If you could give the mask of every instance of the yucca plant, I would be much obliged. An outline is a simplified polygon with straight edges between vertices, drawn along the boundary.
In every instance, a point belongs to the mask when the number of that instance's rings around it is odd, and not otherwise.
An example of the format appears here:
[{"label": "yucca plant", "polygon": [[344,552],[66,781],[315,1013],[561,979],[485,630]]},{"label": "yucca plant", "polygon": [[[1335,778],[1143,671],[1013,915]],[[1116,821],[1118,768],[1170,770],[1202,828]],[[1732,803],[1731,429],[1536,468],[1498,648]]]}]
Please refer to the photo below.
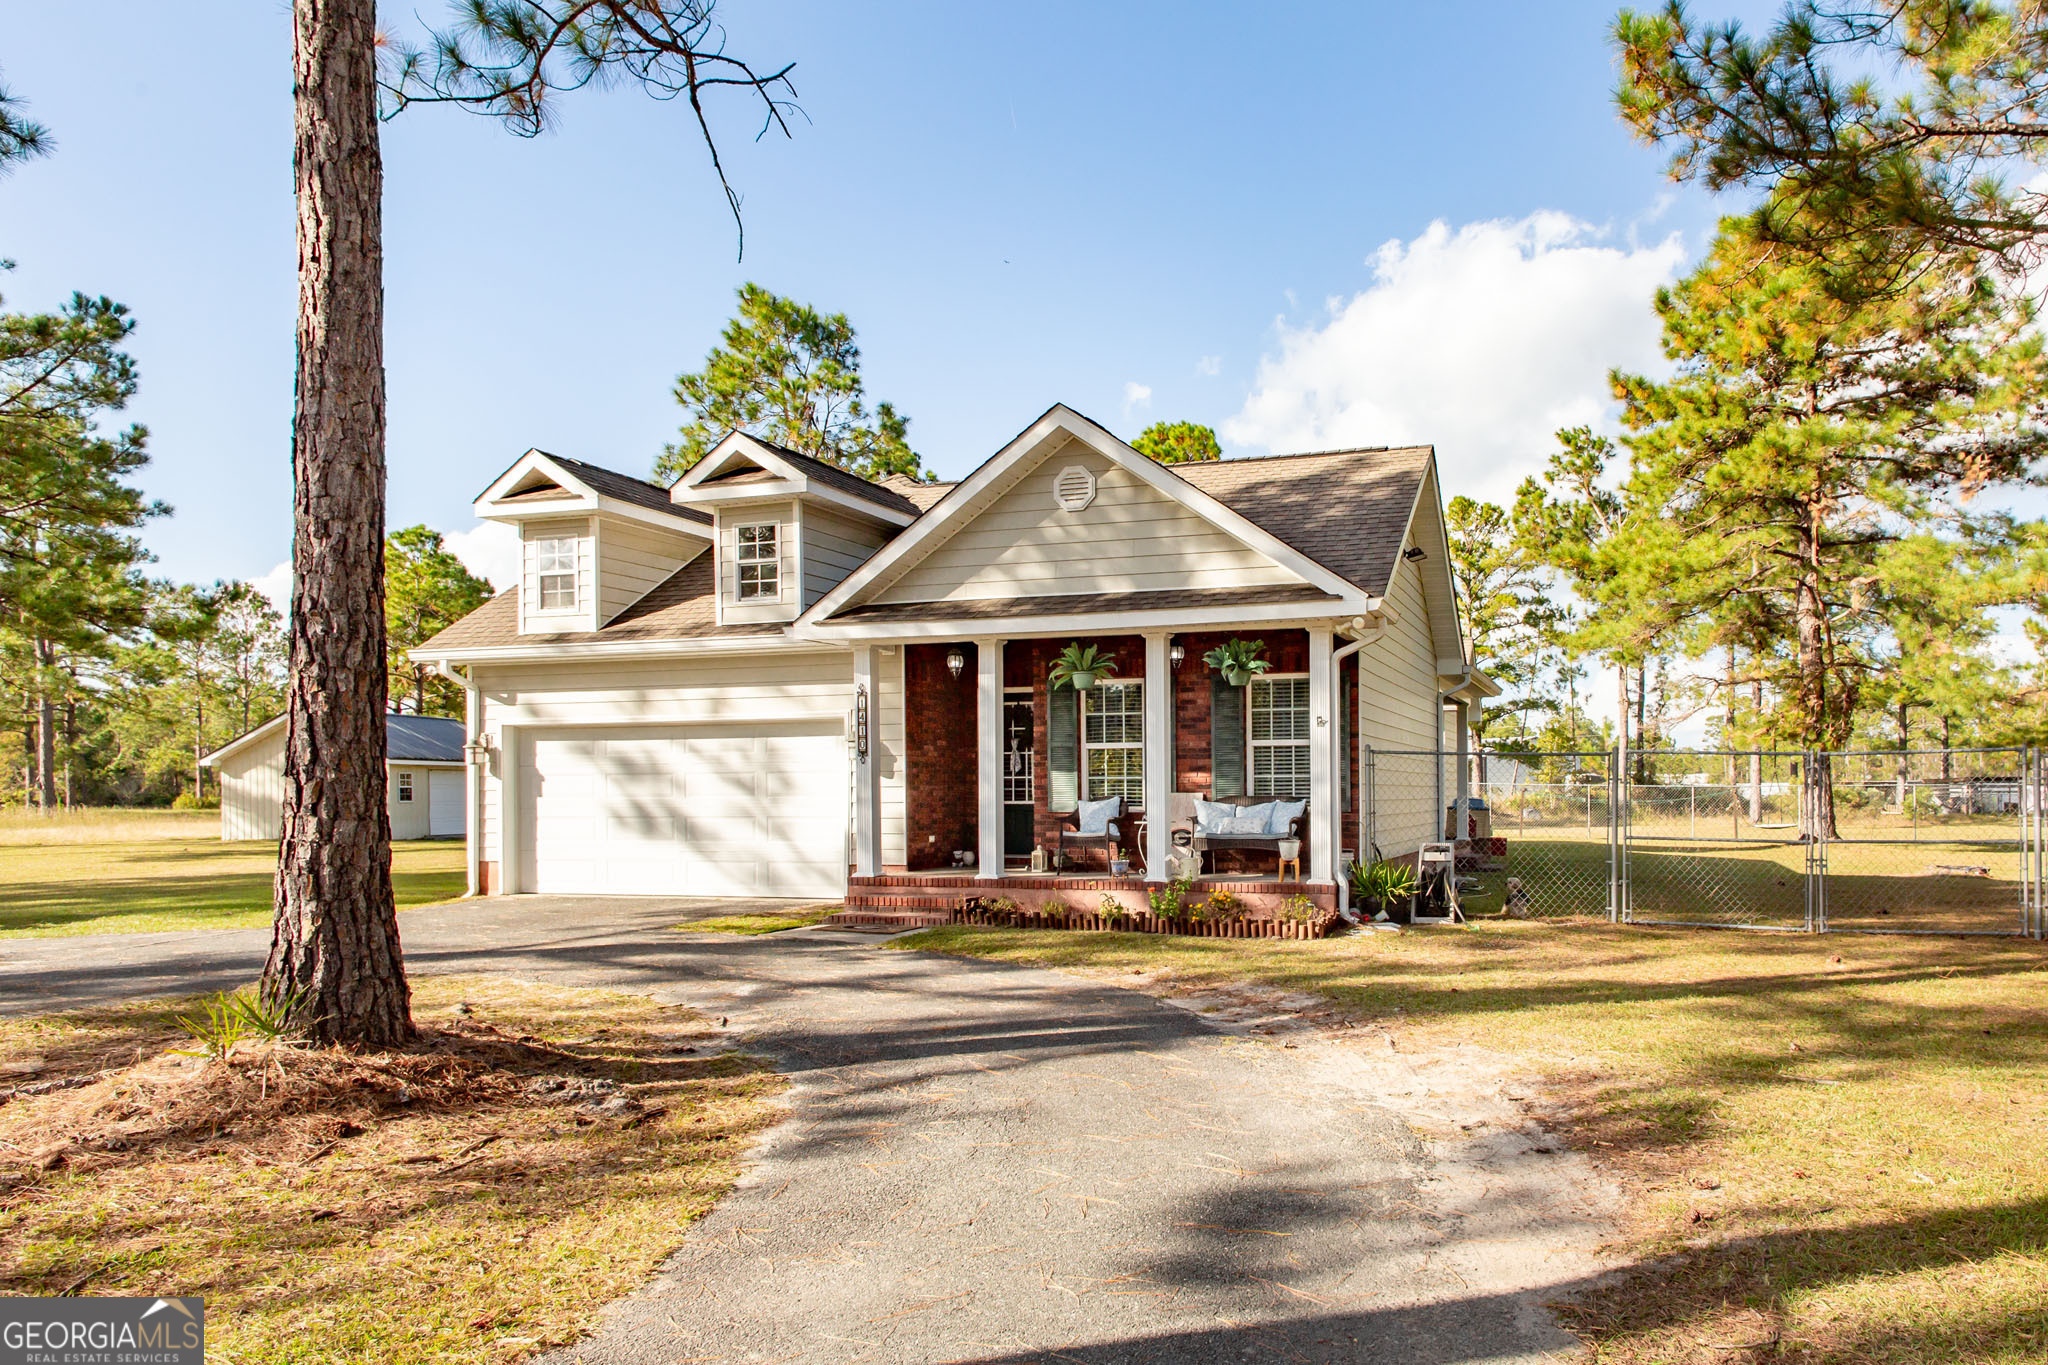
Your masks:
[{"label": "yucca plant", "polygon": [[1406,863],[1397,863],[1381,860],[1366,864],[1355,864],[1350,871],[1354,898],[1376,911],[1390,908],[1395,904],[1410,898],[1415,894],[1417,883],[1414,869]]},{"label": "yucca plant", "polygon": [[291,1034],[290,1018],[311,988],[267,1001],[253,992],[220,992],[205,1001],[199,1014],[177,1016],[176,1022],[199,1046],[181,1051],[179,1055],[200,1056],[217,1061],[228,1061],[241,1043],[254,1040],[275,1041]]}]

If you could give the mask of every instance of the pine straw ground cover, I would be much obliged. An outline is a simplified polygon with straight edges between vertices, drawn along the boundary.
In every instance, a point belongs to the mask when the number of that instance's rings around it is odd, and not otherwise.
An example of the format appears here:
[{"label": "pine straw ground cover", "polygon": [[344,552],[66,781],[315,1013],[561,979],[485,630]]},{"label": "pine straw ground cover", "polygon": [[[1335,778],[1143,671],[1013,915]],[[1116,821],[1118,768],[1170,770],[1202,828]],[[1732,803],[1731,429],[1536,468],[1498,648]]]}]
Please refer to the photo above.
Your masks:
[{"label": "pine straw ground cover", "polygon": [[364,1054],[255,1045],[225,1064],[167,1053],[192,1044],[163,1005],[0,1022],[0,1064],[10,1081],[98,1077],[89,1084],[0,1103],[0,1295],[79,1293],[100,1295],[203,1294],[207,1304],[209,1358],[233,1362],[498,1362],[573,1338],[599,1307],[637,1287],[732,1183],[752,1138],[775,1117],[779,1081],[753,1060],[727,1053],[701,1017],[636,995],[444,976],[414,983],[421,1046],[404,1053]]},{"label": "pine straw ground cover", "polygon": [[1634,1194],[1634,1214],[1616,1250],[1629,1268],[1565,1309],[1593,1359],[1606,1365],[1791,1362],[1807,1365],[2036,1365],[2048,1357],[2048,952],[2028,942],[1756,934],[1495,922],[1470,929],[1369,933],[1319,941],[1222,941],[947,928],[892,944],[1080,971],[1167,992],[1245,982],[1320,994],[1346,1013],[1393,1030],[1405,1049],[1473,1042],[1516,1056],[1545,1081],[1542,1119],[1591,1153]]}]

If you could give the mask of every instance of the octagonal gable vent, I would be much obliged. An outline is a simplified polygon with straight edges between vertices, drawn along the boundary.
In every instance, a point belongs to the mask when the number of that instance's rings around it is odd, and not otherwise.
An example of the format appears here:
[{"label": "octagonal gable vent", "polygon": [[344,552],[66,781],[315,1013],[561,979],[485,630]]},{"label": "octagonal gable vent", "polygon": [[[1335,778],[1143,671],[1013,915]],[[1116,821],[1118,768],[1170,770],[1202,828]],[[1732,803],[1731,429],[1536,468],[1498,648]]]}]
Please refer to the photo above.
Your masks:
[{"label": "octagonal gable vent", "polygon": [[1094,473],[1084,466],[1074,465],[1061,469],[1053,481],[1054,501],[1060,509],[1070,512],[1080,511],[1091,504],[1097,492],[1097,482]]}]

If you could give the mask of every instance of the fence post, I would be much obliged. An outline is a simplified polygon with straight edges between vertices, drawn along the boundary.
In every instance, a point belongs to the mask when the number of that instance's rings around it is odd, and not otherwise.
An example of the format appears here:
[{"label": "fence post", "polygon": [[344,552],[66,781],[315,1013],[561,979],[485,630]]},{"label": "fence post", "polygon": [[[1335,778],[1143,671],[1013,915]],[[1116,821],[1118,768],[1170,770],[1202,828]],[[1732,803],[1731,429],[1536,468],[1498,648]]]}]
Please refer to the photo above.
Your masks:
[{"label": "fence post", "polygon": [[1800,819],[1807,842],[1807,885],[1806,930],[1811,933],[1827,933],[1827,818],[1833,809],[1833,761],[1823,769],[1818,763],[1819,751],[1805,750],[1802,755]]},{"label": "fence post", "polygon": [[1610,863],[1610,923],[1622,923],[1627,921],[1626,882],[1624,870],[1626,839],[1625,803],[1626,799],[1625,775],[1616,749],[1610,749],[1607,753],[1609,807],[1608,832]]}]

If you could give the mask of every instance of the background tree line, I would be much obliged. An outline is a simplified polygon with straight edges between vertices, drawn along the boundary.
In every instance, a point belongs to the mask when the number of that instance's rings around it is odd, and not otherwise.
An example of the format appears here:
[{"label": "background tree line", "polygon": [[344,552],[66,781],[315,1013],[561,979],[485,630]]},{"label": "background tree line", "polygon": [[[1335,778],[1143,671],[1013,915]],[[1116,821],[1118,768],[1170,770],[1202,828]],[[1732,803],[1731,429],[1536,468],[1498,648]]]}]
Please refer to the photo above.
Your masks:
[{"label": "background tree line", "polygon": [[[2040,486],[2048,394],[2029,276],[2048,240],[2048,198],[2012,182],[2041,156],[2035,121],[2048,94],[2048,20],[2035,8],[1906,0],[1885,7],[1801,0],[1760,38],[1731,23],[1701,24],[1681,4],[1617,19],[1621,115],[1648,141],[1674,149],[1673,176],[1760,191],[1756,208],[1724,220],[1705,260],[1655,299],[1670,375],[1612,374],[1623,429],[1617,442],[1581,428],[1561,432],[1543,475],[1523,483],[1510,509],[1458,499],[1449,508],[1457,570],[1480,660],[1509,690],[1486,724],[1496,748],[1580,748],[1587,710],[1579,685],[1595,665],[1617,679],[1617,696],[1590,709],[1616,719],[1636,753],[1671,745],[1671,730],[1690,720],[1715,748],[1812,750],[2014,744],[2048,738],[2048,524],[2014,514],[2015,494]],[[1808,822],[1830,821],[1826,762],[1808,765]],[[1996,650],[2001,614],[2023,623],[2037,657]]]}]

